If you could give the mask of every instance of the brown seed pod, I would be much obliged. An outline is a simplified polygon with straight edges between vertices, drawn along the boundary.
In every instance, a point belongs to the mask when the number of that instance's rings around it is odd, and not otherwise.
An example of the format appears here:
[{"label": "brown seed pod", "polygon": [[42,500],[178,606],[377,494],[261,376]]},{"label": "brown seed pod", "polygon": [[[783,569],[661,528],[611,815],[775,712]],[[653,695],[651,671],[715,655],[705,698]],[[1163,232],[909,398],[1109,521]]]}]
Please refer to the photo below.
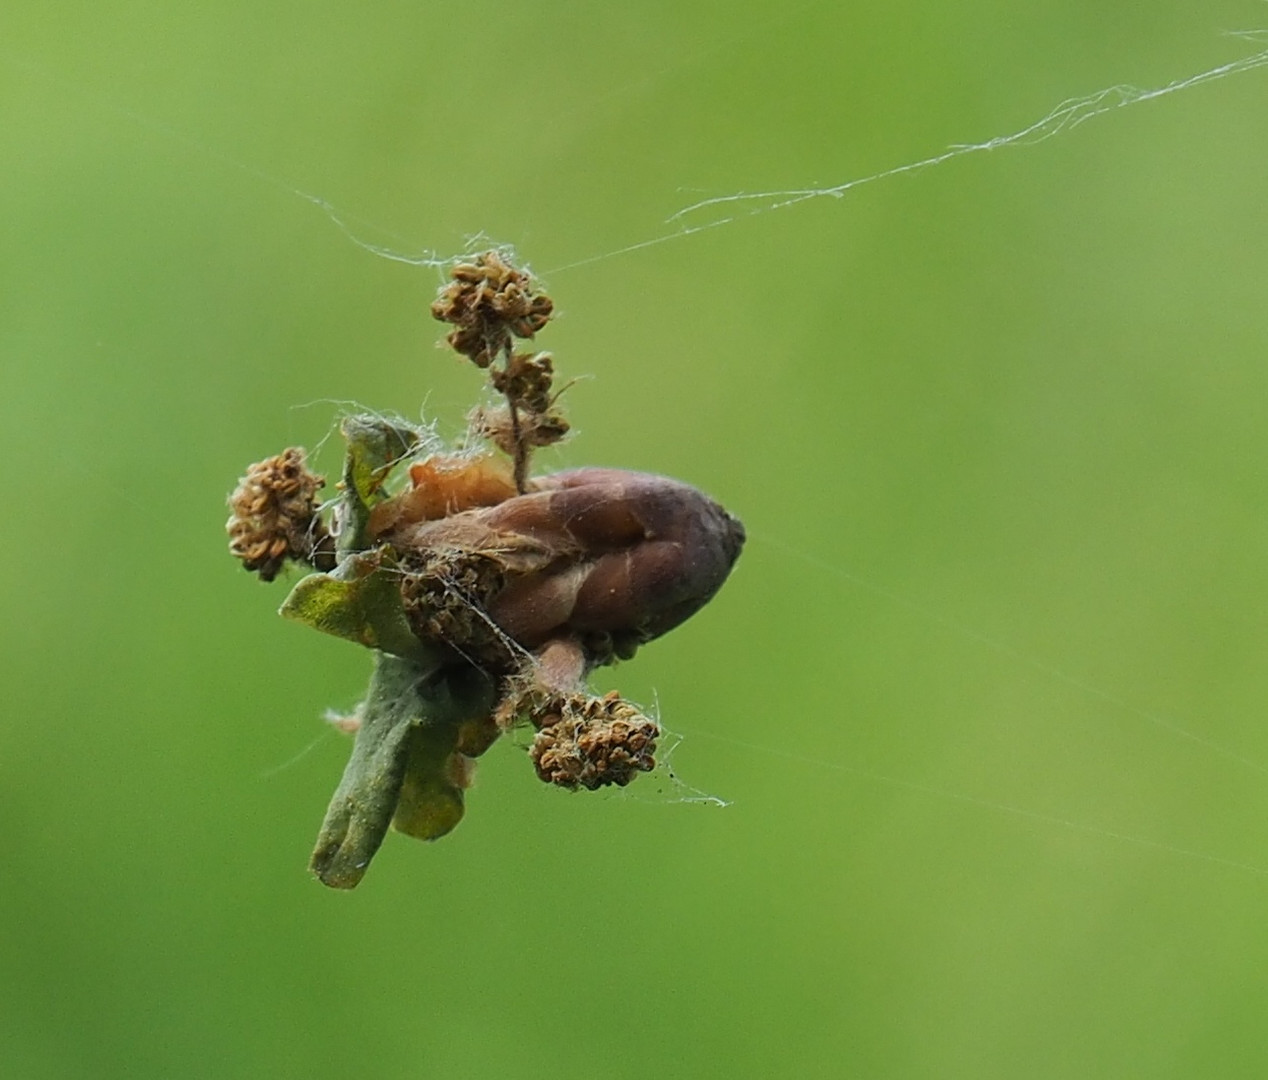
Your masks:
[{"label": "brown seed pod", "polygon": [[[533,649],[552,639],[571,636],[584,644],[590,666],[629,656],[637,646],[674,628],[706,603],[726,579],[744,541],[743,526],[706,495],[681,482],[649,474],[590,468],[561,473],[534,481],[532,491],[488,507],[398,528],[385,537],[405,558],[445,559],[483,557],[500,567],[497,579],[483,577],[486,584],[472,601],[506,635],[525,649]],[[421,613],[435,589],[413,602]]]},{"label": "brown seed pod", "polygon": [[325,483],[324,478],[308,470],[303,449],[292,447],[275,456],[249,466],[229,500],[232,513],[226,524],[230,539],[230,552],[241,560],[246,570],[258,572],[263,581],[273,581],[288,558],[311,562],[324,570],[333,567],[333,540],[317,512],[316,494]]}]

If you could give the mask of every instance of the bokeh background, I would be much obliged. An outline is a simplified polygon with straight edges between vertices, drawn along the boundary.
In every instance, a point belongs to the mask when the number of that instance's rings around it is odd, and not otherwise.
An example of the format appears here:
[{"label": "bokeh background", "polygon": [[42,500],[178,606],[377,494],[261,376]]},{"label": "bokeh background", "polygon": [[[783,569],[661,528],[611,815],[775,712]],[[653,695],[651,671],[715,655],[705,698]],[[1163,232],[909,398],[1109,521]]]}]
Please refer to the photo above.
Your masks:
[{"label": "bokeh background", "polygon": [[[7,478],[0,640],[0,1061],[11,1078],[330,1077],[1262,1077],[1268,1069],[1268,568],[1268,303],[1268,70],[1250,72],[1103,116],[1043,144],[983,154],[630,252],[621,250],[674,231],[666,217],[702,196],[837,183],[1025,127],[1064,98],[1124,82],[1156,87],[1268,47],[1220,34],[1268,22],[1254,3],[627,3],[10,3],[0,18],[0,441]],[[348,749],[320,714],[355,703],[369,667],[359,650],[275,618],[286,585],[260,586],[225,554],[224,497],[245,465],[294,442],[317,447],[346,400],[434,420],[455,435],[479,380],[443,351],[427,309],[439,272],[378,257],[351,241],[320,200],[362,241],[405,253],[458,253],[473,233],[513,244],[542,277],[564,313],[540,341],[579,382],[567,395],[578,436],[548,462],[661,470],[706,488],[746,520],[752,540],[723,594],[694,621],[605,677],[684,736],[673,767],[616,797],[548,791],[510,743],[488,753],[459,831],[430,846],[391,836],[360,890],[337,895],[307,877],[305,859]],[[726,808],[689,801],[693,788],[731,801]]]}]

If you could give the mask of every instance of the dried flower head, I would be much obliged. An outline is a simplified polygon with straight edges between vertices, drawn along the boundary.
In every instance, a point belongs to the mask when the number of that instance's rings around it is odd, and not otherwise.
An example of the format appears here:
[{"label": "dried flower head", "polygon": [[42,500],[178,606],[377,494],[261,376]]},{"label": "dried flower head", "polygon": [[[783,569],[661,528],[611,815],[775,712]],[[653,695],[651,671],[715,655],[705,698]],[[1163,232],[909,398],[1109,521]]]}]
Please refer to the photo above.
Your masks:
[{"label": "dried flower head", "polygon": [[452,548],[436,548],[411,552],[402,562],[401,592],[405,615],[413,632],[420,640],[449,648],[476,664],[493,669],[505,667],[510,660],[507,638],[485,613],[494,597],[502,590],[506,579],[506,567],[493,553]]},{"label": "dried flower head", "polygon": [[[472,419],[471,432],[489,439],[512,458],[515,489],[522,494],[527,486],[531,450],[559,440],[567,431],[566,421],[552,406],[553,361],[548,353],[512,353],[512,337],[532,337],[543,328],[553,312],[553,302],[544,294],[534,292],[530,275],[511,266],[498,251],[487,251],[470,262],[457,263],[451,270],[451,283],[443,288],[431,308],[435,318],[456,325],[447,338],[449,345],[488,372],[492,387],[506,398],[505,411],[479,412]],[[502,368],[493,365],[501,357]]]},{"label": "dried flower head", "polygon": [[660,731],[656,723],[613,691],[602,697],[595,697],[581,693],[555,694],[539,704],[531,718],[541,726],[530,749],[530,755],[540,779],[571,790],[582,788],[592,790],[609,785],[625,786],[641,772],[651,771],[655,766],[654,754]]},{"label": "dried flower head", "polygon": [[451,283],[443,289],[431,308],[434,318],[456,326],[447,339],[451,347],[485,369],[501,354],[510,350],[512,337],[531,338],[545,326],[553,311],[553,303],[547,295],[533,291],[531,275],[512,266],[495,250],[478,255],[470,262],[457,263],[451,270]]},{"label": "dried flower head", "polygon": [[538,354],[518,353],[509,356],[504,370],[496,370],[490,373],[490,380],[494,389],[505,395],[508,401],[525,412],[545,412],[550,408],[553,377],[553,358],[550,353],[543,352]]},{"label": "dried flower head", "polygon": [[258,572],[263,581],[271,581],[277,576],[287,558],[334,565],[331,535],[317,513],[316,494],[325,483],[324,478],[311,472],[307,467],[303,449],[292,447],[273,457],[250,465],[229,500],[232,513],[226,524],[230,539],[230,550],[249,571]]}]

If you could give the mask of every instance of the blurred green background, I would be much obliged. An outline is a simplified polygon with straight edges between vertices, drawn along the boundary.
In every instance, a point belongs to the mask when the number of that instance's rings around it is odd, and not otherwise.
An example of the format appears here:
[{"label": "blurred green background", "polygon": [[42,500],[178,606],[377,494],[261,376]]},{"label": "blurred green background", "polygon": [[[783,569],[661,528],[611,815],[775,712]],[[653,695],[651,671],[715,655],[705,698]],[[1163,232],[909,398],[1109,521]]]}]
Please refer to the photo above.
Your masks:
[{"label": "blurred green background", "polygon": [[[0,1054],[6,1077],[1261,1077],[1268,1074],[1268,664],[1266,429],[1268,414],[1268,71],[1251,72],[1101,117],[1042,145],[983,154],[621,255],[583,262],[671,232],[665,217],[701,196],[833,184],[1026,126],[1064,98],[1123,82],[1156,87],[1267,47],[1219,36],[1268,17],[1251,3],[655,3],[8,3],[0,18],[0,396],[11,549],[0,565],[4,701],[0,767]],[[224,498],[245,465],[294,442],[316,447],[345,400],[436,419],[455,434],[479,380],[442,351],[427,311],[438,271],[373,257],[312,201],[325,199],[360,239],[404,252],[456,253],[475,232],[516,245],[563,309],[541,342],[579,383],[567,396],[577,435],[550,462],[661,470],[704,487],[746,520],[752,538],[733,579],[704,613],[601,681],[649,704],[685,739],[673,758],[681,783],[732,801],[728,808],[681,802],[687,788],[651,776],[617,798],[546,790],[510,743],[487,754],[460,830],[431,846],[391,836],[360,890],[337,895],[307,877],[304,861],[348,751],[320,715],[357,701],[368,657],[273,616],[286,586],[261,587],[225,554]]]}]

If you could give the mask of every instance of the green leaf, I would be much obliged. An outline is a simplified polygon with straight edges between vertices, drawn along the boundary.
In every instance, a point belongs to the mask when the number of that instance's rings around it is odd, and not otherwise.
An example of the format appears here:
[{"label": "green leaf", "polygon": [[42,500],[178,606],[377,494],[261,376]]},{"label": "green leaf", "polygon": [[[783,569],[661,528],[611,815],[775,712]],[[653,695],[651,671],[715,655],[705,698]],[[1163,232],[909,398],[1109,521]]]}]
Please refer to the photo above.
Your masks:
[{"label": "green leaf", "polygon": [[352,753],[321,828],[309,866],[324,884],[334,888],[353,889],[360,881],[384,836],[395,812],[405,772],[410,731],[424,711],[416,689],[427,674],[414,663],[378,653],[366,701],[359,710],[360,724]]},{"label": "green leaf", "polygon": [[358,711],[360,721],[353,752],[323,822],[309,867],[329,887],[351,889],[359,883],[391,824],[409,835],[432,840],[453,828],[462,817],[462,791],[449,778],[447,765],[463,721],[489,714],[496,696],[496,685],[487,675],[468,665],[432,669],[382,652],[375,654],[375,665],[367,697]]},{"label": "green leaf", "polygon": [[449,832],[460,822],[464,811],[463,789],[455,781],[452,768],[452,758],[458,738],[458,728],[450,723],[415,727],[409,735],[406,767],[392,826],[397,831],[420,840],[433,840]]},{"label": "green leaf", "polygon": [[324,633],[433,666],[439,656],[414,636],[405,617],[397,576],[380,552],[349,555],[334,572],[310,574],[297,583],[278,611],[282,616],[300,622]]}]

